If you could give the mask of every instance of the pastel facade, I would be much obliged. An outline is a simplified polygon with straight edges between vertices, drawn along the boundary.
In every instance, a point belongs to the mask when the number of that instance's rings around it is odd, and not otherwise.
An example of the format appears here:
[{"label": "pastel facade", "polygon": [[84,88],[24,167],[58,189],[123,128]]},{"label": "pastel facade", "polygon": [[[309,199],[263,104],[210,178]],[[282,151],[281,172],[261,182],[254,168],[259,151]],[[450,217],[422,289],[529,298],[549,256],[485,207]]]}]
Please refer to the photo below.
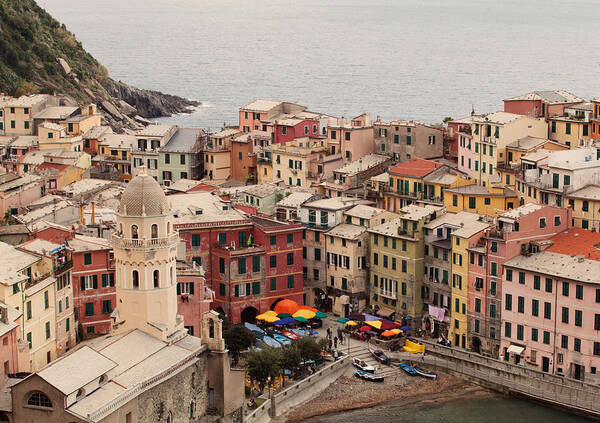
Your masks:
[{"label": "pastel facade", "polygon": [[518,114],[536,118],[547,118],[554,115],[563,115],[565,107],[584,101],[584,99],[580,98],[569,92],[562,90],[553,90],[551,91],[535,91],[527,93],[514,97],[508,98],[504,100],[504,111],[510,113]]},{"label": "pastel facade", "polygon": [[305,188],[311,188],[325,176],[323,166],[317,162],[328,154],[327,145],[324,139],[306,138],[300,138],[285,144],[273,144],[268,150],[272,159],[271,166],[271,172],[273,180],[281,180],[286,184],[290,186],[297,186]]},{"label": "pastel facade", "polygon": [[387,170],[391,162],[390,158],[386,156],[377,154],[369,154],[344,166],[333,171],[333,177],[326,180],[319,184],[318,191],[321,195],[326,195],[330,197],[338,196],[355,197],[362,197],[364,190],[364,185],[370,177],[378,175]]},{"label": "pastel facade", "polygon": [[268,121],[283,114],[294,114],[300,112],[305,111],[306,107],[294,103],[262,99],[258,99],[240,108],[239,115],[239,130],[248,133],[255,130],[267,131],[270,125],[270,132],[272,132],[272,127]]},{"label": "pastel facade", "polygon": [[34,121],[33,117],[53,101],[49,95],[37,95],[23,96],[16,99],[8,99],[0,104],[3,108],[4,134],[11,135],[34,135]]},{"label": "pastel facade", "polygon": [[[131,151],[137,146],[137,139],[134,135],[106,133],[100,137],[97,141],[98,154],[92,158],[92,164],[99,167],[101,172],[105,172],[112,168],[116,169],[119,172],[120,180],[127,183],[132,177],[132,166]],[[139,161],[135,161],[133,166],[140,166],[142,165]]]},{"label": "pastel facade", "polygon": [[45,191],[44,181],[40,176],[29,174],[19,177],[13,174],[5,174],[0,176],[0,215],[4,216],[8,211],[12,216],[22,212],[24,207],[37,200],[43,196]]},{"label": "pastel facade", "polygon": [[594,140],[591,135],[591,123],[589,119],[582,116],[581,117],[572,115],[573,116],[557,116],[548,118],[549,130],[549,138],[552,140],[572,148],[585,146]]},{"label": "pastel facade", "polygon": [[159,169],[159,183],[163,184],[167,186],[181,179],[200,179],[202,175],[203,165],[201,158],[202,141],[205,136],[204,131],[200,129],[188,128],[178,128],[166,144],[159,151],[158,167]]},{"label": "pastel facade", "polygon": [[398,121],[384,122],[379,119],[373,122],[374,138],[374,152],[377,154],[388,155],[396,162],[409,160],[414,157],[428,159],[439,158],[443,156],[443,132],[440,130],[416,121]]},{"label": "pastel facade", "polygon": [[504,262],[526,251],[532,251],[545,243],[546,239],[569,228],[571,212],[567,209],[530,204],[526,204],[500,215],[497,220],[497,227],[486,230],[485,235],[474,247],[469,248],[468,327],[467,343],[473,351],[496,358],[500,355],[500,343],[503,296],[503,282],[502,275]]},{"label": "pastel facade", "polygon": [[454,213],[462,211],[466,211],[479,214],[483,214],[492,217],[511,209],[518,205],[518,197],[515,191],[513,191],[501,185],[490,185],[487,187],[472,184],[459,187],[446,189],[446,194],[444,200],[444,204],[447,210]]},{"label": "pastel facade", "polygon": [[548,129],[547,123],[543,120],[505,112],[497,112],[480,117],[474,117],[471,126],[473,154],[473,169],[472,176],[479,185],[486,185],[490,176],[494,174],[499,165],[507,162],[506,146],[514,141],[525,136],[540,137],[546,137]]},{"label": "pastel facade", "polygon": [[135,134],[137,141],[137,147],[133,147],[131,155],[132,159],[132,176],[137,176],[142,165],[146,168],[146,173],[158,181],[159,179],[158,161],[159,157],[158,151],[168,142],[177,130],[177,126],[167,125],[150,125]]},{"label": "pastel facade", "polygon": [[372,122],[367,113],[349,120],[341,118],[335,121],[330,123],[327,129],[327,142],[331,155],[341,154],[344,165],[362,157],[373,153],[373,145],[374,135]]},{"label": "pastel facade", "polygon": [[257,154],[254,153],[253,138],[247,134],[233,139],[232,142],[230,164],[231,162],[231,179],[242,182],[257,181]]}]

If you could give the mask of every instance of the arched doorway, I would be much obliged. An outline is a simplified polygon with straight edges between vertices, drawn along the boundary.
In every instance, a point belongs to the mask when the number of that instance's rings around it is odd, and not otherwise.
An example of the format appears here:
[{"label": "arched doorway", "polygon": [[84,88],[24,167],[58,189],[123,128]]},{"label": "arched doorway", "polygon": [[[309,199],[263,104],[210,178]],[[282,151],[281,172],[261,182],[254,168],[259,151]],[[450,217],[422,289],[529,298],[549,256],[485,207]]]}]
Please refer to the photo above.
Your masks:
[{"label": "arched doorway", "polygon": [[473,337],[472,340],[471,348],[473,352],[480,354],[481,352],[481,342],[480,338],[476,337]]},{"label": "arched doorway", "polygon": [[250,306],[241,311],[241,321],[244,322],[255,323],[256,319],[257,314],[258,316],[258,310],[254,307]]}]

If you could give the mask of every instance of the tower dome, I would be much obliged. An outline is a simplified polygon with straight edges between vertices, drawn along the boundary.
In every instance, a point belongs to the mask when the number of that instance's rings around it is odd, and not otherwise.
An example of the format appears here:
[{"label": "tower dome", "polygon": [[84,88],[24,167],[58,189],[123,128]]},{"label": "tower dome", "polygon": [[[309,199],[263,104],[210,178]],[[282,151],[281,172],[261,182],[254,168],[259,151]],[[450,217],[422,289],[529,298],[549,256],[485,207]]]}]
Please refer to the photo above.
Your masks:
[{"label": "tower dome", "polygon": [[163,190],[154,178],[146,174],[145,168],[142,168],[138,176],[134,177],[127,185],[122,195],[119,210],[122,215],[131,216],[159,216],[168,213],[169,209],[167,200]]}]

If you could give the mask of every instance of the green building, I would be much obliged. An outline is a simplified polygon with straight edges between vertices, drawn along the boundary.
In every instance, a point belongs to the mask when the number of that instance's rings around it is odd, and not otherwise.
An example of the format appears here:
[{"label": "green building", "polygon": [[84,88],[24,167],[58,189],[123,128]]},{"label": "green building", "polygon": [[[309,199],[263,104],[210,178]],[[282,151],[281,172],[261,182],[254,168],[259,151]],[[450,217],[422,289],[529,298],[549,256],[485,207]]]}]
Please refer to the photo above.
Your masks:
[{"label": "green building", "polygon": [[159,150],[158,166],[159,174],[159,183],[167,186],[181,179],[191,179],[198,180],[202,178],[203,171],[202,166],[203,165],[200,154],[205,134],[202,129],[194,128],[178,128],[167,144]]}]

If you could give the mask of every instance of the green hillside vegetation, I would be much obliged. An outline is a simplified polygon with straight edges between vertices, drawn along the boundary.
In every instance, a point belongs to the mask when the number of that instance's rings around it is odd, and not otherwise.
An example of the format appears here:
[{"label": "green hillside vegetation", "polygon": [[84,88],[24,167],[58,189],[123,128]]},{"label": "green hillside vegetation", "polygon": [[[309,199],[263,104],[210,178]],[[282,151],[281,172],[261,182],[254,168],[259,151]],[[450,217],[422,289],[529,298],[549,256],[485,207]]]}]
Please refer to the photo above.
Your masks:
[{"label": "green hillside vegetation", "polygon": [[[177,97],[135,88],[109,78],[107,70],[91,55],[82,46],[75,36],[43,9],[33,0],[0,0],[0,92],[14,96],[37,93],[64,94],[71,97],[79,103],[95,102],[108,111],[116,121],[127,115],[138,114],[145,117],[154,117],[185,111],[191,106],[197,103]],[[64,59],[72,69],[68,74],[56,59]],[[135,111],[122,104],[121,100],[135,107]]]}]

